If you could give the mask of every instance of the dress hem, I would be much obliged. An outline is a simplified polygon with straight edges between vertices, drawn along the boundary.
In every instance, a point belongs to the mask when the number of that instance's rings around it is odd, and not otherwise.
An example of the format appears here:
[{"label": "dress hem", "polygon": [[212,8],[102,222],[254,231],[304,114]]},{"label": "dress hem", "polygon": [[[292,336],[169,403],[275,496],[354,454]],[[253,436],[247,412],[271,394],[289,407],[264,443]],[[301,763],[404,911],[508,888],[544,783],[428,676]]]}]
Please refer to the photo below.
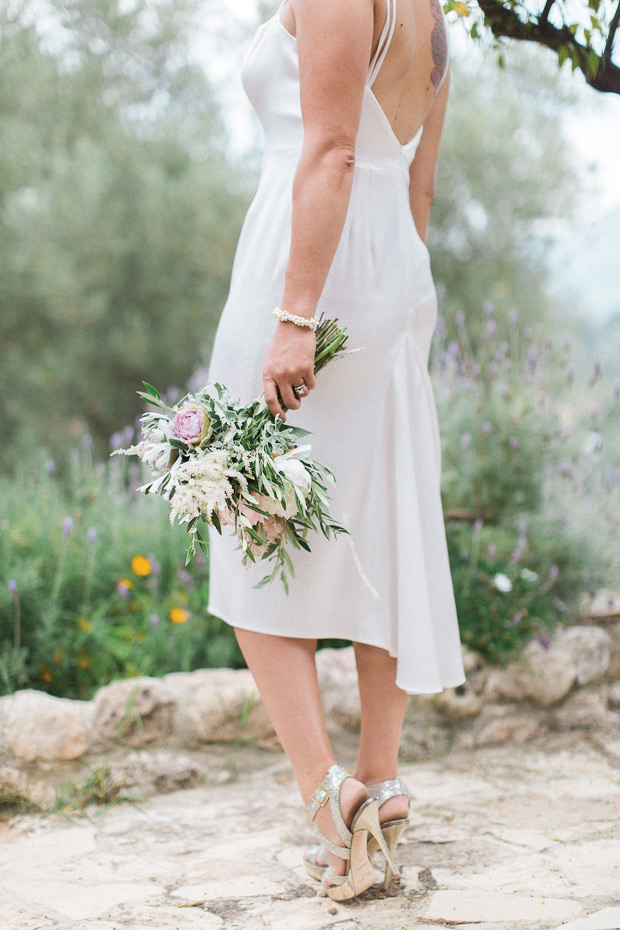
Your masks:
[{"label": "dress hem", "polygon": [[[275,633],[271,630],[264,630],[231,621],[224,612],[208,603],[207,608],[209,613],[231,626],[251,632],[261,633],[265,635],[281,635],[296,639],[339,639],[347,641],[356,642],[382,649],[398,661],[398,657],[385,644],[365,638],[357,637],[353,640],[349,635],[336,634],[332,631],[321,632],[308,636],[293,632],[282,634]],[[458,687],[466,682],[466,677],[464,674],[453,682],[449,681],[437,687],[429,688],[409,687],[399,683],[398,667],[395,684],[402,690],[411,695],[434,694],[442,693],[445,689]]]}]

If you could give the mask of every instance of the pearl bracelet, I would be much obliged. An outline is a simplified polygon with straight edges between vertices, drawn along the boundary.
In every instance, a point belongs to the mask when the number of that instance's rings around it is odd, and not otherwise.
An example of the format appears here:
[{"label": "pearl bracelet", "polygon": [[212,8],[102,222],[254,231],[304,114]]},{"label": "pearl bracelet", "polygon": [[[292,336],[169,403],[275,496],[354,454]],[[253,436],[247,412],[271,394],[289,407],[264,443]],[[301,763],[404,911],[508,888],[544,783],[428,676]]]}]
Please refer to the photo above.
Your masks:
[{"label": "pearl bracelet", "polygon": [[315,317],[309,318],[303,316],[291,314],[287,311],[277,307],[272,310],[272,312],[276,319],[283,322],[291,322],[298,326],[306,327],[310,327],[314,332],[319,324],[319,320]]}]

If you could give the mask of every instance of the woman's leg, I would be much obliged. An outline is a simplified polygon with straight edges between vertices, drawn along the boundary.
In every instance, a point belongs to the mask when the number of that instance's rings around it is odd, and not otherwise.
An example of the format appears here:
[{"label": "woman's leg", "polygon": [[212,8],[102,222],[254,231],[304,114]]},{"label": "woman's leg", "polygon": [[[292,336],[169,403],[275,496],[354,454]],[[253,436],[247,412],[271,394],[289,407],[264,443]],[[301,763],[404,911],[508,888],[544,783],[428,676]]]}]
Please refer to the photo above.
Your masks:
[{"label": "woman's leg", "polygon": [[[354,643],[358,674],[361,705],[361,723],[360,746],[354,771],[355,777],[366,784],[370,784],[395,778],[397,774],[399,749],[403,722],[408,698],[408,694],[395,685],[396,661],[386,650],[364,644]],[[401,795],[385,802],[380,808],[380,821],[406,816],[407,804]]]},{"label": "woman's leg", "polygon": [[[235,628],[236,636],[249,668],[252,672],[266,709],[277,735],[292,766],[304,803],[307,804],[314,790],[335,760],[326,728],[320,699],[315,659],[316,640],[285,637],[259,633]],[[353,778],[344,781],[341,791],[341,806],[345,822],[350,823],[353,814],[367,793],[363,785]],[[328,804],[317,813],[314,823],[322,833],[338,845],[343,844],[333,824]],[[330,855],[330,863],[336,873],[344,873],[345,861]]]}]

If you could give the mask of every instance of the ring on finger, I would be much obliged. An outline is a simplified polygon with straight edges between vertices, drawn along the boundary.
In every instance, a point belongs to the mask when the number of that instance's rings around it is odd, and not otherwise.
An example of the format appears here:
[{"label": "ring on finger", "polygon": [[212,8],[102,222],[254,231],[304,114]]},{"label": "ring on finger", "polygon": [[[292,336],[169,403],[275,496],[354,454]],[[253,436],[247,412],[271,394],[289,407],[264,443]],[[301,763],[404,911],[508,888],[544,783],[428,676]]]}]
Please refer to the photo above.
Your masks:
[{"label": "ring on finger", "polygon": [[307,386],[304,381],[302,384],[298,386],[293,386],[293,389],[295,393],[299,396],[303,396],[306,392],[308,390]]}]

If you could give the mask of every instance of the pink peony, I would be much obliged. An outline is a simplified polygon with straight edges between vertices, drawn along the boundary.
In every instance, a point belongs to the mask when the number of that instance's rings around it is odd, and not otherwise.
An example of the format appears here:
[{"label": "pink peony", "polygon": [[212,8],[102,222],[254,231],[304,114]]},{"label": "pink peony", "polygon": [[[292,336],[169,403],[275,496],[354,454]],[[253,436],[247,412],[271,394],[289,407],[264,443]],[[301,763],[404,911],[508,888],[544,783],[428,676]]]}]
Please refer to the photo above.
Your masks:
[{"label": "pink peony", "polygon": [[199,444],[209,437],[212,429],[211,420],[201,406],[196,404],[186,404],[177,412],[172,425],[172,434],[179,439],[189,444],[195,445]]}]

